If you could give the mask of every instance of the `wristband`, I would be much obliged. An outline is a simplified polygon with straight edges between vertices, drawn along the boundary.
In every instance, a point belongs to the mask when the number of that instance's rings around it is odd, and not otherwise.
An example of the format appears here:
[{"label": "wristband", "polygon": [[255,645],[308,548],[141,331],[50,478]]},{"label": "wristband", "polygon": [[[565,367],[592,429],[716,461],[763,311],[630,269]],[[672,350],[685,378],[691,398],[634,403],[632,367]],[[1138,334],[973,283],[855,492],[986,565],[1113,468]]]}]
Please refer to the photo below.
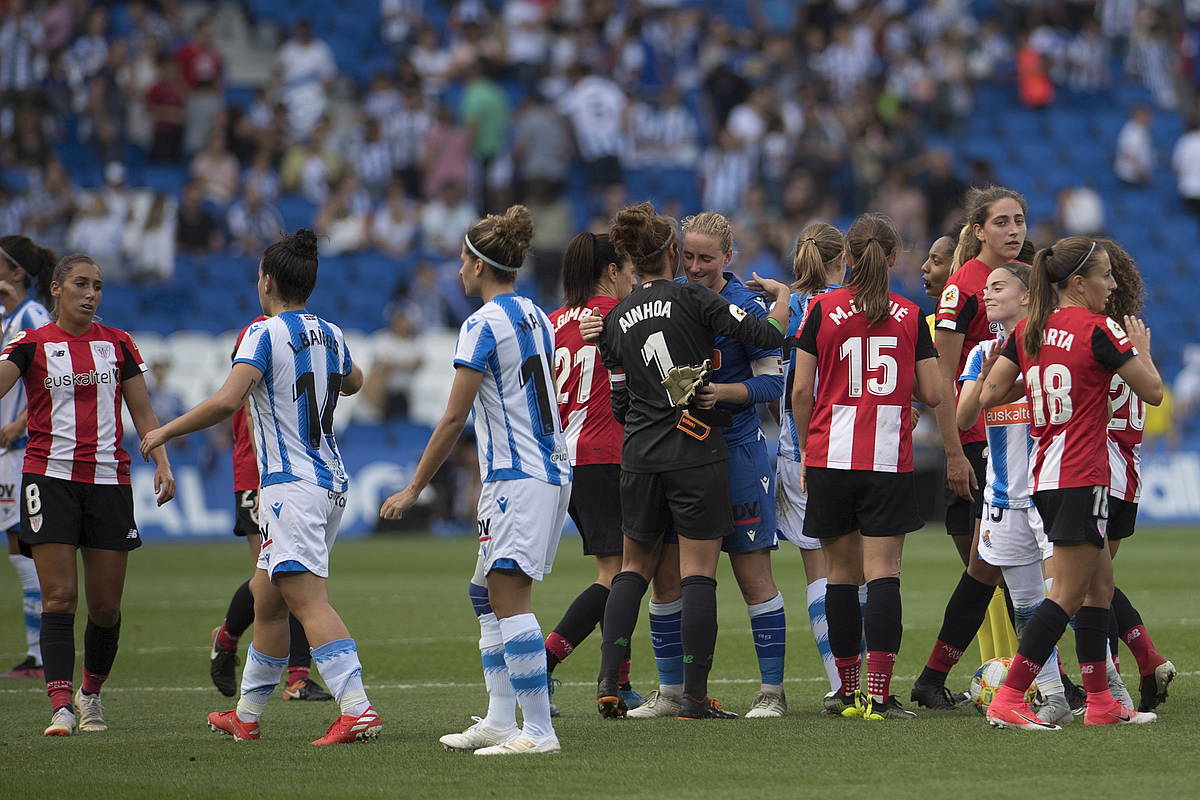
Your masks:
[{"label": "wristband", "polygon": [[773,325],[781,334],[786,334],[785,326],[777,320],[772,317],[766,317],[767,321]]}]

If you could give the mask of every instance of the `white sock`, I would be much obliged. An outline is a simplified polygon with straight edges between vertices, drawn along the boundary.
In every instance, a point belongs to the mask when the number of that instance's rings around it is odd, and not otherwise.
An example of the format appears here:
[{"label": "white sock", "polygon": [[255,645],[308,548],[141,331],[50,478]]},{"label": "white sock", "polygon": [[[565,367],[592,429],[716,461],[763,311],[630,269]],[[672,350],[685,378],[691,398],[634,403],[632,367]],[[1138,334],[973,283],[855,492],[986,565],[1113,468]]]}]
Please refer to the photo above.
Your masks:
[{"label": "white sock", "polygon": [[261,653],[255,649],[253,643],[248,648],[241,684],[241,694],[237,706],[237,717],[244,722],[257,722],[288,664],[288,657],[272,657]]},{"label": "white sock", "polygon": [[[1046,596],[1048,582],[1043,579],[1042,564],[1038,562],[1032,564],[1002,567],[1002,573],[1013,603],[1018,636]],[[1043,695],[1060,694],[1065,691],[1060,675],[1057,646],[1052,652],[1034,681]]]},{"label": "white sock", "polygon": [[344,715],[357,717],[366,711],[370,706],[362,681],[362,670],[355,641],[351,638],[343,638],[333,640],[310,650],[314,664],[325,681]]},{"label": "white sock", "polygon": [[479,645],[483,667],[485,683],[489,699],[488,710],[483,722],[484,726],[494,730],[507,731],[516,727],[516,696],[513,689],[504,655],[504,642],[499,621],[491,611],[478,617],[481,629]]},{"label": "white sock", "polygon": [[841,681],[830,646],[828,632],[828,624],[825,613],[825,595],[828,582],[826,578],[820,578],[807,585],[806,594],[808,613],[813,636],[831,687],[832,692],[840,689]]},{"label": "white sock", "polygon": [[33,658],[37,664],[41,664],[40,639],[40,619],[42,611],[41,593],[34,560],[19,554],[10,554],[9,558],[19,579],[23,594],[23,611],[24,625],[27,642],[27,654]]},{"label": "white sock", "polygon": [[534,614],[526,613],[500,620],[499,623],[504,643],[504,656],[512,686],[522,711],[523,721],[523,731],[530,739],[541,740],[554,735],[553,727],[551,722],[544,641],[539,624]]}]

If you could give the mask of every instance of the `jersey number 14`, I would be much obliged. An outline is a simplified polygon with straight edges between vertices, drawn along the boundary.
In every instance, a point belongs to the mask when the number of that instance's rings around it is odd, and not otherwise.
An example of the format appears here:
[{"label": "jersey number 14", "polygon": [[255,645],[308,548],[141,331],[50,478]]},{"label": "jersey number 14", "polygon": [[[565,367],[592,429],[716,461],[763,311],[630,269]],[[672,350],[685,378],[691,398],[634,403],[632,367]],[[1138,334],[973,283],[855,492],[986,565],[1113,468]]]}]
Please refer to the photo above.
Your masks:
[{"label": "jersey number 14", "polygon": [[310,449],[319,449],[323,436],[331,436],[333,432],[333,417],[343,378],[341,374],[334,373],[328,376],[328,383],[323,405],[318,413],[315,380],[313,372],[307,372],[298,376],[294,388],[294,401],[302,403],[302,425],[306,423],[305,435]]}]

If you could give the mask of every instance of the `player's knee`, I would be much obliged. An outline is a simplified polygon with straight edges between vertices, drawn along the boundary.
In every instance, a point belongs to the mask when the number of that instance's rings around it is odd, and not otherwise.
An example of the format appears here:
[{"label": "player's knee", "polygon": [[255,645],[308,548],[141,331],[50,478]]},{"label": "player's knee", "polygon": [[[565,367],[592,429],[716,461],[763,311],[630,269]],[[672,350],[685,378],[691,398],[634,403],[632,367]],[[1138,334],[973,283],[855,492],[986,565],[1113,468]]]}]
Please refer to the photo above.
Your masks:
[{"label": "player's knee", "polygon": [[49,613],[75,613],[77,602],[77,590],[75,586],[59,586],[51,584],[42,584],[42,599],[43,611]]},{"label": "player's knee", "polygon": [[1001,571],[999,567],[996,567],[980,559],[976,558],[969,561],[966,572],[972,578],[987,585],[995,586],[999,584],[1001,577]]},{"label": "player's knee", "polygon": [[116,625],[120,620],[120,610],[119,605],[114,605],[106,603],[95,605],[89,603],[88,616],[91,622],[95,625],[102,628],[110,628]]}]

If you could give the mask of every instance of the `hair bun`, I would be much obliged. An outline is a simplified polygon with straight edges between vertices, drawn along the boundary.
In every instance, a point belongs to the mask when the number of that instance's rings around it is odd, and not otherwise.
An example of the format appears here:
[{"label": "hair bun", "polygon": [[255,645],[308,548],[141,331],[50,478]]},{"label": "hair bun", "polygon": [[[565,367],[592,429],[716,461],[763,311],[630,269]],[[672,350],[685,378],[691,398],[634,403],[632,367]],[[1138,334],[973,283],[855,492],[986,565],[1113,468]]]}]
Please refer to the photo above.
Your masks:
[{"label": "hair bun", "polygon": [[285,237],[284,244],[288,251],[301,258],[316,260],[318,256],[318,245],[317,236],[312,230],[301,228],[294,233]]},{"label": "hair bun", "polygon": [[493,230],[497,236],[516,249],[526,251],[531,245],[534,229],[532,216],[527,207],[518,204],[509,207],[503,214],[494,216]]}]

